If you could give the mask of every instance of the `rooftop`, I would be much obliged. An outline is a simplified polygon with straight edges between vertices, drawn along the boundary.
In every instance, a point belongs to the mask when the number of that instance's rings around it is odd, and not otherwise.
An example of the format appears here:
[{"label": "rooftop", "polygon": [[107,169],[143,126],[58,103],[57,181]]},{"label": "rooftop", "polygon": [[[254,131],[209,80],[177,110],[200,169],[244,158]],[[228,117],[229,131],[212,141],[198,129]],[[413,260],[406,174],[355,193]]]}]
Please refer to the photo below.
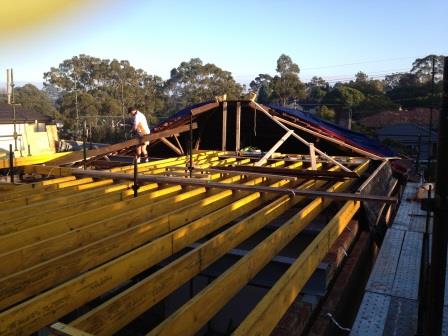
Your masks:
[{"label": "rooftop", "polygon": [[[34,123],[35,121],[48,123],[52,121],[51,117],[45,115],[32,110],[26,109],[19,105],[15,105],[16,117],[16,122],[21,123]],[[13,114],[13,110],[12,106],[6,103],[0,103],[0,123],[5,124],[9,124],[14,122]]]}]

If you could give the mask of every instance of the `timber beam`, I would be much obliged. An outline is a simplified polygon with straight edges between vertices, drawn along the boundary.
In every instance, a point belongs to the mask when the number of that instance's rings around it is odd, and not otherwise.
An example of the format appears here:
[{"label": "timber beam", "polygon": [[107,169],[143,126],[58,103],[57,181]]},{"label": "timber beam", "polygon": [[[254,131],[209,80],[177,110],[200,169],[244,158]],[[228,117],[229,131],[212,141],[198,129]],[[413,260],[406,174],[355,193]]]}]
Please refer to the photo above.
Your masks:
[{"label": "timber beam", "polygon": [[[215,188],[252,191],[277,193],[282,194],[291,194],[304,196],[309,198],[322,197],[331,199],[348,200],[377,201],[377,202],[396,203],[398,202],[397,198],[379,195],[372,195],[337,192],[303,190],[296,190],[284,188],[277,188],[265,186],[250,186],[229,184],[225,184],[217,182],[212,182],[200,179],[190,178],[189,179],[183,178],[166,177],[145,175],[146,176],[138,175],[137,180],[144,182],[150,182],[172,184],[172,183],[188,186],[204,186],[210,188]],[[71,174],[78,176],[88,176],[96,178],[111,178],[119,180],[133,180],[134,176],[130,174],[112,173],[96,171],[82,171],[74,169]]]},{"label": "timber beam", "polygon": [[[0,313],[0,334],[10,335],[30,333],[61,317],[85,303],[110,290],[137,274],[154,265],[220,227],[266,202],[266,198],[259,193],[255,193],[245,196],[227,189],[211,197],[221,199],[235,194],[238,200],[213,212],[208,216],[203,216],[203,208],[196,206],[173,211],[186,211],[187,219],[177,214],[165,215],[156,219],[159,223],[149,222],[108,237],[96,243],[101,245],[94,246],[91,244],[81,248],[87,250],[83,254],[76,250],[28,269],[26,277],[22,271],[2,279],[0,287],[4,289],[0,294],[3,308],[59,283],[87,270],[92,270],[49,290],[21,304]],[[213,206],[210,199],[205,199],[202,203],[204,207]],[[183,225],[192,219],[196,219],[188,225]],[[18,325],[17,320],[25,321]],[[264,179],[257,179],[260,184]],[[192,210],[197,218],[192,217]],[[283,185],[290,182],[284,180]],[[246,183],[254,184],[253,180]],[[150,241],[158,236],[161,238]]]},{"label": "timber beam", "polygon": [[[219,277],[149,333],[148,335],[171,335],[176,334],[193,335],[197,332],[240,290],[289,243],[322,211],[331,204],[331,200],[326,200],[322,198],[316,198],[269,236],[260,243],[246,255],[229,268]],[[326,190],[330,191],[344,190],[354,182],[349,180],[344,182],[337,182]],[[356,169],[360,173],[369,167],[367,162]],[[257,334],[268,335],[270,331],[264,332],[262,327]],[[242,335],[254,334],[250,328],[247,333]],[[292,280],[289,285],[296,286]],[[350,202],[350,204],[357,203],[359,209],[359,202]],[[316,244],[311,243],[313,249]]]},{"label": "timber beam", "polygon": [[[261,229],[277,217],[301,201],[303,197],[282,196],[274,201],[274,195],[265,195],[266,199],[273,200],[254,213],[240,220],[234,225],[202,244],[198,245],[195,249],[128,289],[120,295],[108,301],[69,324],[99,335],[106,335],[114,333],[178,288],[242,242]],[[310,180],[296,187],[300,189],[317,188],[323,185],[323,181]],[[274,183],[273,186],[283,184],[287,181]],[[176,272],[176,278],[172,277],[172,272]]]},{"label": "timber beam", "polygon": [[[173,136],[171,135],[189,131],[190,128],[189,125],[185,125],[172,129],[158,132],[143,136],[141,139],[133,139],[120,143],[101,148],[89,150],[87,152],[87,160],[97,156],[103,156],[107,154],[115,152],[122,149],[138,145],[146,141],[150,141],[158,140],[164,137]],[[63,157],[52,160],[47,163],[54,165],[61,165],[65,164],[74,163],[83,160],[83,151],[77,151]],[[197,128],[197,123],[194,123],[192,127],[195,129]]]},{"label": "timber beam", "polygon": [[356,213],[360,207],[360,202],[347,201],[345,204],[311,243],[300,255],[294,263],[280,279],[275,284],[239,326],[233,335],[240,336],[251,334],[262,335],[268,336],[275,327],[299,293],[321,261],[329,251],[331,247]]}]

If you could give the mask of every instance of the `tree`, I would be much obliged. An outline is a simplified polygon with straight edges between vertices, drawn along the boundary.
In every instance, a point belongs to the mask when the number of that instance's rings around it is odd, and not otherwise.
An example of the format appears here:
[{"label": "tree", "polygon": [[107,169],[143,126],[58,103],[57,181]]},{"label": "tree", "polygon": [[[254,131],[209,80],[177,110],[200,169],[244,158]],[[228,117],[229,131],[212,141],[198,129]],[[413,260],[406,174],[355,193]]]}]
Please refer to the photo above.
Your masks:
[{"label": "tree", "polygon": [[353,109],[356,109],[365,98],[364,94],[357,90],[347,86],[340,86],[330,91],[323,99],[322,104],[329,106],[334,106],[335,111],[336,113],[335,118],[338,123],[342,119],[348,117],[349,113],[351,113]]},{"label": "tree", "polygon": [[309,103],[313,104],[317,104],[321,102],[323,98],[327,93],[327,91],[318,86],[314,86],[308,89],[308,96],[306,101]]},{"label": "tree", "polygon": [[273,89],[272,86],[273,77],[268,74],[259,74],[259,76],[254,79],[250,84],[250,87],[252,91],[257,93],[257,101],[263,104],[271,102],[270,101]]},{"label": "tree", "polygon": [[362,117],[375,114],[381,111],[395,109],[398,107],[388,96],[383,94],[384,95],[366,95],[364,100],[360,103],[354,114],[354,117]]},{"label": "tree", "polygon": [[277,61],[277,68],[276,70],[279,75],[275,76],[272,81],[272,101],[280,103],[285,106],[289,101],[298,99],[303,98],[306,96],[304,84],[300,80],[298,75],[300,71],[298,65],[294,63],[290,57],[284,54],[282,54]]},{"label": "tree", "polygon": [[365,99],[363,99],[362,103],[358,105],[354,114],[352,115],[355,117],[359,117],[367,115],[370,115],[385,109],[393,108],[394,106],[389,97],[385,93],[385,86],[384,81],[380,80],[370,79],[366,73],[359,71],[355,76],[355,81],[352,80],[348,83],[342,85],[356,90],[360,92],[364,95]]},{"label": "tree", "polygon": [[21,104],[24,108],[55,118],[60,117],[57,111],[46,92],[40,90],[35,86],[31,84],[27,84],[22,87],[17,87],[15,90],[15,102]]},{"label": "tree", "polygon": [[[102,59],[86,55],[79,55],[63,61],[58,67],[53,67],[44,74],[45,84],[45,90],[52,93],[52,97],[56,97],[56,103],[62,114],[66,126],[71,129],[71,134],[76,124],[77,110],[80,118],[88,118],[89,122],[98,128],[104,128],[104,130],[97,129],[95,133],[102,139],[113,134],[116,140],[118,120],[122,124],[122,118],[127,118],[126,107],[136,104],[152,123],[157,122],[157,116],[165,116],[167,99],[165,83],[160,77],[147,74],[144,70],[135,68],[126,60],[116,60]],[[121,129],[121,137],[126,133]]]},{"label": "tree", "polygon": [[365,95],[384,95],[384,83],[380,80],[369,79],[368,75],[360,71],[355,76],[355,81],[351,81],[347,84],[343,85],[348,86],[362,92]]},{"label": "tree", "polygon": [[355,82],[367,82],[368,80],[368,75],[365,73],[361,71],[359,71],[355,76]]},{"label": "tree", "polygon": [[72,57],[71,59],[65,60],[57,67],[52,67],[49,72],[44,73],[44,78],[45,82],[44,85],[51,84],[60,91],[65,92],[76,90],[83,92],[85,92],[93,88],[97,83],[95,80],[94,75],[95,71],[102,62],[99,58],[92,57],[87,55],[81,54],[82,55]]},{"label": "tree", "polygon": [[321,106],[317,115],[321,118],[330,121],[334,121],[335,119],[336,114],[334,109],[328,107],[324,105],[322,106]]},{"label": "tree", "polygon": [[388,97],[397,104],[406,108],[423,107],[429,107],[434,103],[436,107],[441,104],[442,96],[442,82],[440,81],[435,83],[434,90],[434,101],[432,98],[432,86],[431,82],[424,79],[425,75],[414,73],[406,72],[404,73],[396,73],[386,76],[385,81],[385,88]]},{"label": "tree", "polygon": [[278,58],[277,62],[277,66],[276,70],[280,75],[281,76],[290,74],[294,74],[298,75],[300,71],[300,70],[297,64],[292,61],[291,57],[284,54],[283,54]]},{"label": "tree", "polygon": [[324,96],[325,96],[329,88],[329,83],[327,82],[321,77],[319,77],[315,76],[311,78],[310,82],[309,82],[305,84],[306,90],[306,97],[304,101],[307,104],[319,104]]},{"label": "tree", "polygon": [[174,110],[193,104],[212,99],[216,96],[227,94],[227,99],[236,99],[240,97],[244,88],[234,80],[230,72],[223,70],[217,66],[209,63],[205,64],[198,58],[193,58],[188,62],[183,62],[176,68],[172,69],[170,77],[166,83],[166,87],[169,93],[170,99],[170,108]]},{"label": "tree", "polygon": [[434,59],[435,81],[439,81],[443,78],[444,56],[442,55],[439,56],[435,55],[429,55],[423,58],[418,58],[413,62],[412,66],[411,73],[416,75],[418,79],[421,83],[430,82],[432,79],[432,63]]},{"label": "tree", "polygon": [[325,81],[322,77],[313,76],[308,84],[308,86],[312,87],[327,88],[329,84],[327,83],[329,82]]}]

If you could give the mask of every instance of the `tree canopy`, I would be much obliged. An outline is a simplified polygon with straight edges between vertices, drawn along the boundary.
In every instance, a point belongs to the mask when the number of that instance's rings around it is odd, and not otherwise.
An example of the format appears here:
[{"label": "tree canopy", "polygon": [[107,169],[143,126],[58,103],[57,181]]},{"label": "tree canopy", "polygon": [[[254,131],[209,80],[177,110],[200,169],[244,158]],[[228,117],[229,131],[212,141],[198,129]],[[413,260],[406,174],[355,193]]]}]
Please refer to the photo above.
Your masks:
[{"label": "tree canopy", "polygon": [[306,96],[305,85],[300,80],[298,75],[300,71],[299,66],[291,60],[293,59],[283,53],[278,59],[276,68],[277,74],[273,77],[267,74],[261,74],[253,80],[250,84],[251,89],[258,93],[258,101],[262,103],[272,102],[284,105],[305,97]]},{"label": "tree canopy", "polygon": [[[131,105],[135,105],[154,123],[189,105],[213,99],[226,93],[228,99],[239,99],[245,94],[245,86],[238,83],[233,77],[231,72],[211,63],[205,63],[199,58],[193,58],[180,64],[171,70],[170,77],[166,80],[133,66],[126,60],[104,59],[82,54],[62,61],[58,66],[52,67],[44,75],[44,89],[40,90],[31,84],[16,88],[16,100],[28,108],[62,119],[67,129],[73,131],[77,123],[76,117],[88,118],[90,125],[97,127],[98,141],[106,141],[115,131],[118,138],[122,132],[123,118],[127,117],[126,108]],[[300,67],[290,56],[281,53],[275,64],[275,74],[261,73],[250,82],[249,89],[257,93],[257,100],[261,103],[274,103],[293,107],[301,105],[305,108],[314,108],[322,118],[336,121],[344,117],[350,110],[355,118],[370,115],[388,109],[422,107],[432,104],[431,92],[432,66],[433,60],[435,72],[434,101],[436,106],[440,103],[442,89],[441,80],[443,55],[429,55],[415,60],[408,72],[392,73],[382,78],[373,78],[363,71],[358,71],[352,80],[331,85],[322,77],[314,76],[306,84],[299,79]],[[107,134],[106,138],[101,138],[100,134]]]},{"label": "tree canopy", "polygon": [[335,117],[336,121],[340,120],[347,117],[349,112],[351,112],[355,109],[358,108],[365,98],[365,95],[360,91],[350,87],[341,85],[335,88],[328,93],[323,99],[323,104],[330,106],[334,109],[336,113]]},{"label": "tree canopy", "polygon": [[52,103],[48,95],[45,91],[39,89],[35,86],[31,84],[27,84],[21,87],[17,87],[15,90],[15,102],[20,104],[26,109],[35,111],[42,114],[55,118],[59,117],[59,114],[55,107]]},{"label": "tree canopy", "polygon": [[223,70],[217,66],[209,63],[205,64],[198,58],[194,58],[187,62],[183,62],[176,68],[172,69],[170,77],[165,84],[168,91],[170,105],[169,108],[173,110],[182,108],[186,106],[212,99],[225,93],[228,99],[237,99],[241,97],[244,88],[234,80],[230,72]]}]

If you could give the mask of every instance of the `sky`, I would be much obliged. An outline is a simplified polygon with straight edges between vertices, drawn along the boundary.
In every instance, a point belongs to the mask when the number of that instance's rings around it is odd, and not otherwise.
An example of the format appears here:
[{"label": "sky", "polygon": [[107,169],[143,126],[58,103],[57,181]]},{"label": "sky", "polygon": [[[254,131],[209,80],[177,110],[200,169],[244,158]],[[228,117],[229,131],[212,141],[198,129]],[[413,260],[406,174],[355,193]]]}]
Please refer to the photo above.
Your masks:
[{"label": "sky", "polygon": [[7,68],[14,68],[14,80],[18,85],[28,82],[41,86],[44,73],[64,60],[80,54],[109,59],[129,60],[133,66],[167,79],[171,69],[197,56],[205,63],[212,63],[230,72],[239,83],[247,84],[261,73],[275,74],[276,61],[281,54],[287,54],[300,68],[300,79],[307,81],[316,74],[331,82],[350,79],[360,70],[378,79],[388,73],[409,71],[414,59],[431,54],[448,55],[448,20],[442,16],[448,12],[448,0],[407,1],[397,0],[346,0],[342,1],[326,0],[263,0],[229,1],[133,0],[15,0],[3,5],[0,15],[0,83],[4,83]]}]

